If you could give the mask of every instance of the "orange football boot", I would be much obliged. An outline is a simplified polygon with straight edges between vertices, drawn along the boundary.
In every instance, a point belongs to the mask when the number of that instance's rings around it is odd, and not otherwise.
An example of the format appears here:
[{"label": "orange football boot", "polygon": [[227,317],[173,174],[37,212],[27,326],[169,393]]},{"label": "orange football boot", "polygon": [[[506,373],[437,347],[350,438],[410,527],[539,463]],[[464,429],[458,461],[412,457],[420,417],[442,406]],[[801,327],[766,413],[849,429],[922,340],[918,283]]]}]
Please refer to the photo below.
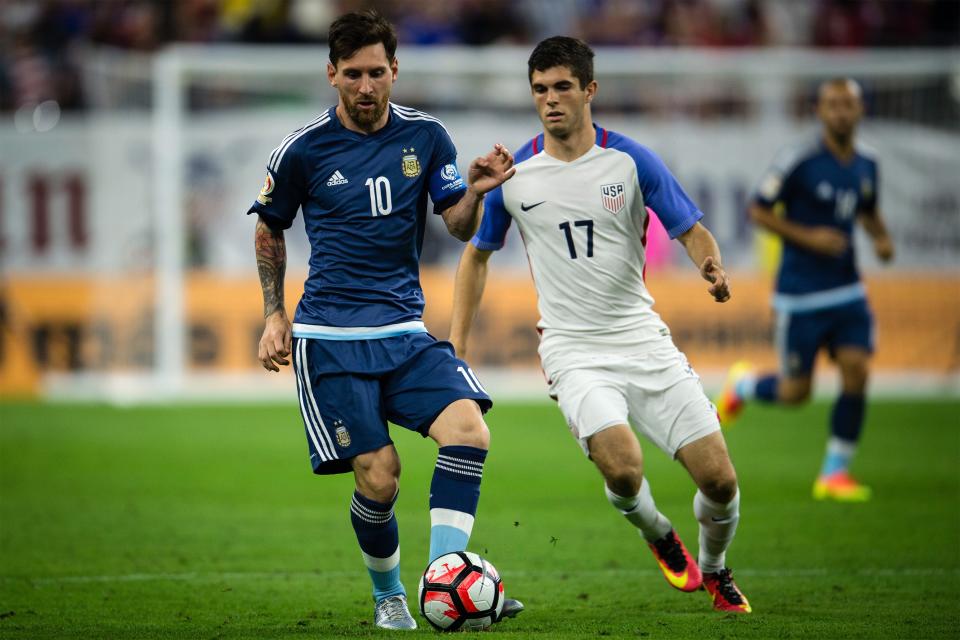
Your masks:
[{"label": "orange football boot", "polygon": [[727,428],[733,425],[745,406],[745,400],[737,392],[737,385],[742,378],[753,373],[753,365],[742,359],[731,366],[722,390],[715,403],[719,420],[723,428]]},{"label": "orange football boot", "polygon": [[748,613],[752,612],[749,602],[736,585],[733,579],[732,570],[725,568],[715,573],[708,573],[703,576],[703,587],[711,597],[714,609],[719,611],[735,613]]},{"label": "orange football boot", "polygon": [[867,502],[871,496],[871,488],[855,480],[847,471],[843,470],[832,474],[819,476],[814,485],[812,493],[815,500],[833,500],[839,502]]},{"label": "orange football boot", "polygon": [[649,544],[660,568],[669,584],[676,589],[687,592],[697,591],[702,585],[702,576],[698,565],[693,559],[677,535],[675,530],[671,529],[665,536]]}]

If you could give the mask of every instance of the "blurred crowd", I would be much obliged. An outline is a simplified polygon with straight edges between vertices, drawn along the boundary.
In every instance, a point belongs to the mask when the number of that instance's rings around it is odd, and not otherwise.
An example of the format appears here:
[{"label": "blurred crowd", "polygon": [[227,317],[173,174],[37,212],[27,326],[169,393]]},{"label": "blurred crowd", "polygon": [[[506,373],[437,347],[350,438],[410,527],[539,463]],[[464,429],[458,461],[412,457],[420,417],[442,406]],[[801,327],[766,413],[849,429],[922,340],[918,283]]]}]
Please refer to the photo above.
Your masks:
[{"label": "blurred crowd", "polygon": [[54,99],[62,109],[81,109],[85,103],[78,70],[81,51],[93,45],[149,53],[171,42],[323,43],[329,23],[342,12],[375,6],[396,23],[402,45],[463,44],[473,46],[533,43],[544,37],[561,33],[576,35],[597,46],[612,45],[741,47],[748,46],[882,47],[955,46],[960,45],[960,0],[379,0],[0,0],[0,111]]}]

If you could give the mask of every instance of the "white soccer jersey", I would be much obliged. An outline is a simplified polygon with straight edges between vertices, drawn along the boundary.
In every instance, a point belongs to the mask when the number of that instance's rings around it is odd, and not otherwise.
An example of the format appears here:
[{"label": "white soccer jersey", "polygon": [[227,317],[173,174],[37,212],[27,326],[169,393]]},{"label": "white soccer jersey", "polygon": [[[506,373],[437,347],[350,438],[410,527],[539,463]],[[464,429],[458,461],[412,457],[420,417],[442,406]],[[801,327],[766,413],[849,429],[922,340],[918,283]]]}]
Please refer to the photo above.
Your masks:
[{"label": "white soccer jersey", "polygon": [[479,250],[501,249],[510,221],[516,222],[524,242],[538,294],[542,356],[546,369],[553,353],[611,348],[622,352],[644,350],[670,342],[668,329],[652,307],[654,301],[644,285],[646,229],[650,218],[646,206],[654,210],[672,239],[692,228],[702,215],[654,152],[622,135],[597,128],[597,144],[574,162],[560,161],[544,152],[542,133],[516,152],[517,174],[485,198],[483,223],[472,241]]}]

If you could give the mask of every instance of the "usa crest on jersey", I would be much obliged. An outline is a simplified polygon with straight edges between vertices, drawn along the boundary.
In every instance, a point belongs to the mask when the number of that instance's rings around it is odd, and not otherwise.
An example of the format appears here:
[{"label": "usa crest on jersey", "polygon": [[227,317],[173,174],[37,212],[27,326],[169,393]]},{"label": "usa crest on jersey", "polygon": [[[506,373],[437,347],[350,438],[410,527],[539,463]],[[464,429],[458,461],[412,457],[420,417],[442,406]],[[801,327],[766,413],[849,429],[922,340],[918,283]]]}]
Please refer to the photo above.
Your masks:
[{"label": "usa crest on jersey", "polygon": [[601,185],[601,200],[604,208],[613,214],[617,214],[625,205],[625,187],[623,182],[618,183]]}]

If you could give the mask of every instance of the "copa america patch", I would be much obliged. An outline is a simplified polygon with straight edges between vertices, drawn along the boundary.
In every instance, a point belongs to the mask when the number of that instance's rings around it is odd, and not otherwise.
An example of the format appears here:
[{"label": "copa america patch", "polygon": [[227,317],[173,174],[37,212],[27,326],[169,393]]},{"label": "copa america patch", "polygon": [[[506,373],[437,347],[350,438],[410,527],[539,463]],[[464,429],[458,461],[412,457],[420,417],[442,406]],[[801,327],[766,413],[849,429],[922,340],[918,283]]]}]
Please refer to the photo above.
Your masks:
[{"label": "copa america patch", "polygon": [[257,199],[261,204],[265,205],[271,202],[273,199],[267,196],[273,191],[275,185],[271,174],[268,172],[266,176],[264,184]]},{"label": "copa america patch", "polygon": [[444,180],[451,181],[457,179],[459,176],[457,168],[454,164],[446,164],[441,171],[441,176]]},{"label": "copa america patch", "polygon": [[609,184],[601,186],[601,201],[604,208],[613,214],[617,214],[625,206],[625,190],[624,183],[619,183]]}]

